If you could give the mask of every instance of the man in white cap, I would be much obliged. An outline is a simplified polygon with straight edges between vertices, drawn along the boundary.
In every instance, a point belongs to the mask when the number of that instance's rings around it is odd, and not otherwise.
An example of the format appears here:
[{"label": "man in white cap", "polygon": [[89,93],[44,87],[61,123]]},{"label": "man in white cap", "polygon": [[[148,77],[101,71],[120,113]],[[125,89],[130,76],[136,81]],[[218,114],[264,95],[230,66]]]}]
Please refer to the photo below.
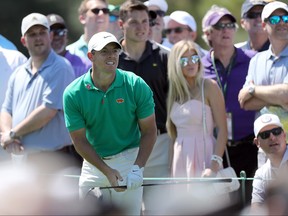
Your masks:
[{"label": "man in white cap", "polygon": [[267,34],[264,30],[262,26],[261,15],[262,11],[268,0],[244,0],[246,1],[242,4],[241,11],[241,26],[248,34],[248,40],[246,41],[235,44],[236,47],[244,49],[254,50],[260,52],[258,51],[263,51],[268,49],[270,44],[268,38]]},{"label": "man in white cap", "polygon": [[[62,95],[66,87],[74,78],[74,73],[71,64],[65,59],[54,52],[51,47],[51,36],[49,31],[50,27],[46,16],[39,13],[31,13],[22,19],[21,32],[22,34],[21,41],[24,47],[28,50],[30,57],[27,62],[17,68],[11,76],[9,81],[5,99],[1,111],[1,128],[2,132],[1,143],[2,147],[13,154],[22,154],[27,155],[27,160],[32,162],[36,165],[46,165],[40,163],[43,159],[48,167],[53,162],[57,163],[52,157],[58,153],[65,151],[72,143],[64,122]],[[61,162],[57,161],[60,168],[62,166]],[[48,170],[42,169],[41,172],[44,173]]]},{"label": "man in white cap", "polygon": [[[183,11],[178,10],[171,13],[167,22],[167,26],[165,27],[165,31],[164,31],[172,46],[179,41],[184,39],[189,40],[196,41],[197,37],[197,25],[195,20],[193,16],[188,13],[189,12]],[[197,43],[197,47],[201,57],[203,57],[206,53],[207,55],[207,50],[201,48]]]},{"label": "man in white cap", "polygon": [[252,212],[257,213],[262,212],[265,206],[264,206],[267,196],[266,190],[269,185],[273,179],[280,178],[281,171],[287,173],[288,152],[286,142],[286,134],[278,116],[273,114],[263,114],[256,119],[254,123],[254,133],[255,135],[254,142],[259,149],[261,147],[266,154],[268,158],[267,162],[261,167],[256,171],[253,182],[253,188],[251,204]]},{"label": "man in white cap", "polygon": [[157,16],[153,22],[151,28],[151,34],[150,39],[160,44],[163,42],[163,35],[164,25],[164,21],[163,17],[164,17],[168,9],[168,5],[166,1],[167,0],[149,0],[143,3],[148,7],[149,12],[150,11],[151,11],[155,12]]},{"label": "man in white cap", "polygon": [[[271,45],[267,51],[259,52],[251,59],[245,84],[239,93],[238,99],[242,108],[248,110],[255,110],[259,112],[258,114],[269,113],[277,114],[282,120],[286,132],[288,129],[288,114],[287,109],[288,79],[288,7],[286,3],[277,1],[266,4],[263,10],[261,18],[263,27],[268,36]],[[259,148],[258,159],[258,168],[265,163],[266,158],[261,148]]]},{"label": "man in white cap", "polygon": [[[141,186],[143,182],[143,171],[147,160],[153,148],[156,138],[156,129],[153,94],[149,86],[145,83],[143,79],[131,72],[125,71],[117,68],[119,59],[119,54],[122,48],[113,34],[106,32],[101,32],[94,35],[90,40],[88,44],[88,51],[87,55],[92,63],[92,69],[80,78],[71,83],[66,89],[64,93],[64,108],[66,124],[72,138],[75,147],[77,151],[84,159],[81,176],[79,181],[80,191],[80,197],[84,198],[94,194],[105,201],[109,201],[121,207],[125,211],[125,215],[140,215],[143,189]],[[100,187],[110,186],[114,187],[119,185],[126,186],[125,189],[113,188],[100,190]]]}]

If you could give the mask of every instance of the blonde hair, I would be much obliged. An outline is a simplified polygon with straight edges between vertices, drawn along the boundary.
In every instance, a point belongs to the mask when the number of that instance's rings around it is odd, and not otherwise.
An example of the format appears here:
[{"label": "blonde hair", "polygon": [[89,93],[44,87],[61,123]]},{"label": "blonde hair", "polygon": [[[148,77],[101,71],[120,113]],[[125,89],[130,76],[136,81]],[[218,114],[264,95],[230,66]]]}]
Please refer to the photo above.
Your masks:
[{"label": "blonde hair", "polygon": [[[191,40],[182,40],[173,45],[169,55],[168,62],[168,71],[169,87],[167,105],[167,113],[168,119],[167,117],[166,125],[168,133],[173,140],[176,138],[176,129],[170,118],[171,110],[174,102],[178,102],[178,103],[182,104],[189,100],[190,96],[189,85],[183,74],[182,69],[180,62],[180,59],[186,51],[194,50],[200,58],[199,52],[195,43]],[[199,62],[199,67],[198,72],[196,76],[195,83],[198,86],[200,86],[203,75],[203,66],[201,60]]]}]

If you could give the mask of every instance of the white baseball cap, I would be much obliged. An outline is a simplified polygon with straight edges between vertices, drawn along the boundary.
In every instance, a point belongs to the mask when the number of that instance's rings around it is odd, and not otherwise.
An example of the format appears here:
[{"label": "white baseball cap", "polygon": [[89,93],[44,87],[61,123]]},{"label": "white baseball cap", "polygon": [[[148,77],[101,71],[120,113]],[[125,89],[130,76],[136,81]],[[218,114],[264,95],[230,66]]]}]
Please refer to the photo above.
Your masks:
[{"label": "white baseball cap", "polygon": [[167,4],[166,0],[149,0],[143,3],[147,6],[147,7],[155,5],[153,6],[156,6],[160,8],[160,10],[161,10],[165,12],[167,12],[168,8],[168,4]]},{"label": "white baseball cap", "polygon": [[92,50],[99,51],[103,49],[107,44],[111,43],[115,43],[120,47],[118,48],[122,49],[122,47],[115,36],[112,34],[108,32],[100,32],[95,34],[91,37],[91,38],[88,43],[88,51],[91,52]]},{"label": "white baseball cap", "polygon": [[178,10],[179,11],[175,11],[170,14],[169,18],[183,25],[187,25],[188,26],[195,32],[197,31],[197,25],[195,20],[194,17],[187,12],[186,11],[182,11]]},{"label": "white baseball cap", "polygon": [[286,3],[278,1],[273,1],[269,3],[264,6],[261,16],[262,22],[264,22],[266,18],[268,18],[274,11],[278,9],[282,9],[286,11],[287,13],[288,11],[288,5]]},{"label": "white baseball cap", "polygon": [[264,114],[260,116],[254,121],[254,133],[255,137],[257,137],[259,133],[265,126],[270,125],[276,125],[280,127],[283,127],[282,123],[280,121],[279,117],[277,115],[273,114]]},{"label": "white baseball cap", "polygon": [[21,32],[23,36],[32,26],[37,25],[41,25],[45,27],[49,30],[51,30],[50,29],[47,17],[45,15],[38,13],[31,13],[22,19]]}]

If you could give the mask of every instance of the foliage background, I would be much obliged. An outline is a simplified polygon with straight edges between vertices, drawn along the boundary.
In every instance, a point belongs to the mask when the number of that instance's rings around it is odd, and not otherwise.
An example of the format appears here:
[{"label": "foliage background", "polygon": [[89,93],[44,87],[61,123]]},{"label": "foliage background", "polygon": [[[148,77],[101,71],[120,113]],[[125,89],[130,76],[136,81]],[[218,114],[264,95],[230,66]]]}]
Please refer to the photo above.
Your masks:
[{"label": "foliage background", "polygon": [[[12,41],[17,46],[18,50],[28,56],[27,52],[20,42],[21,32],[21,22],[23,17],[32,12],[38,12],[46,15],[50,13],[56,13],[60,15],[65,19],[68,26],[69,34],[69,43],[73,42],[79,38],[83,31],[78,19],[78,13],[77,11],[80,4],[81,0],[9,0],[0,0],[0,6],[1,10],[0,17],[0,33]],[[245,41],[247,36],[240,25],[240,20],[241,6],[244,0],[166,0],[168,4],[168,8],[167,15],[168,15],[175,10],[184,10],[191,14],[195,19],[197,23],[198,33],[197,43],[198,43],[206,49],[207,47],[201,37],[202,33],[201,26],[202,18],[206,12],[213,4],[217,4],[219,6],[227,8],[236,18],[239,26],[236,37],[235,42]],[[108,0],[110,4],[118,5],[124,2],[124,0]],[[287,3],[288,0],[280,0]]]}]

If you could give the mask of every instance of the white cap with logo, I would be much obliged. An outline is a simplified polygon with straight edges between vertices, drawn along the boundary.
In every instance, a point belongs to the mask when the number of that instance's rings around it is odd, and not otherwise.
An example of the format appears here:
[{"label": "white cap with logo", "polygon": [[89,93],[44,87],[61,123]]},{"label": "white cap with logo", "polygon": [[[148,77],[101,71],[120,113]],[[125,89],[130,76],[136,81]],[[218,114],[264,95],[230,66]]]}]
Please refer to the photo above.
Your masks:
[{"label": "white cap with logo", "polygon": [[260,116],[254,121],[254,133],[255,137],[257,137],[259,133],[265,126],[270,125],[276,125],[280,127],[283,127],[282,123],[280,121],[279,117],[277,115],[273,114],[264,114]]},{"label": "white cap with logo", "polygon": [[115,36],[112,34],[108,32],[100,32],[95,34],[91,37],[91,38],[88,43],[88,51],[91,52],[92,50],[99,51],[103,49],[106,45],[110,43],[114,43],[118,45],[121,50],[122,48],[122,47]]},{"label": "white cap with logo", "polygon": [[37,25],[41,25],[45,27],[49,30],[50,29],[47,17],[45,15],[38,13],[31,13],[22,19],[21,32],[24,37],[25,34],[32,26]]}]

